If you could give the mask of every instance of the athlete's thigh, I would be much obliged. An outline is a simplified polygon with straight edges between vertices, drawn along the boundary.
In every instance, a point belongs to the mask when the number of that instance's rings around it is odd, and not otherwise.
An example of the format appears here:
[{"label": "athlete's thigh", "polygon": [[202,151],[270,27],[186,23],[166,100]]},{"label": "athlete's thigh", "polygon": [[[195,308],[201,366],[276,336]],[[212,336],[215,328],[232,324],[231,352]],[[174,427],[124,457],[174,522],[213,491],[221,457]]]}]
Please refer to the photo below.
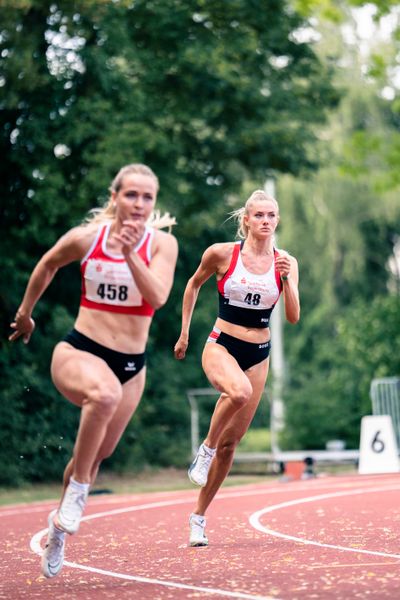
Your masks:
[{"label": "athlete's thigh", "polygon": [[126,428],[140,401],[143,393],[145,383],[146,371],[145,367],[133,378],[122,385],[122,399],[119,405],[107,427],[107,431],[100,450],[100,454],[104,456],[108,456],[112,453]]},{"label": "athlete's thigh", "polygon": [[112,420],[111,423],[119,421],[125,422],[127,423],[136,409],[141,399],[144,389],[146,377],[146,367],[144,367],[137,375],[123,384],[122,389],[122,399]]},{"label": "athlete's thigh", "polygon": [[252,367],[245,372],[252,386],[252,394],[248,402],[240,410],[235,413],[228,424],[227,429],[232,429],[241,436],[246,432],[251,422],[258,407],[264,390],[269,368],[269,359],[267,359]]},{"label": "athlete's thigh", "polygon": [[209,342],[205,344],[202,357],[202,363],[203,369],[209,381],[218,391],[223,392],[229,395],[230,389],[241,385],[248,386],[248,379],[246,375],[239,366],[236,360],[229,353],[225,347],[217,343]]},{"label": "athlete's thigh", "polygon": [[121,395],[121,385],[118,379],[104,360],[88,352],[78,350],[61,341],[54,349],[51,366],[51,374],[53,382],[60,393],[74,404],[81,406],[89,392],[98,389],[107,390],[107,393]]}]

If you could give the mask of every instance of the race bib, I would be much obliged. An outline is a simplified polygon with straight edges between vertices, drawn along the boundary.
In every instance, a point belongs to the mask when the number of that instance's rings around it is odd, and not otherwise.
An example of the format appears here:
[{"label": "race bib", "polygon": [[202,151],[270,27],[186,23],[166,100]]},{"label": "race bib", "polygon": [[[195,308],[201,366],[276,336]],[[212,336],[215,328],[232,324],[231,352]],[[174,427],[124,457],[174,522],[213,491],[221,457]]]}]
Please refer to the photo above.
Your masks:
[{"label": "race bib", "polygon": [[85,277],[86,297],[89,300],[97,303],[117,306],[136,307],[142,305],[142,297],[133,278],[132,274],[126,262],[108,262],[94,259],[90,259],[87,264],[84,277]]},{"label": "race bib", "polygon": [[276,281],[263,281],[259,279],[249,279],[241,277],[241,280],[237,280],[231,279],[231,282],[229,298],[229,304],[235,306],[244,308],[263,309],[263,310],[271,308],[275,303],[279,295],[279,291],[275,282]]}]

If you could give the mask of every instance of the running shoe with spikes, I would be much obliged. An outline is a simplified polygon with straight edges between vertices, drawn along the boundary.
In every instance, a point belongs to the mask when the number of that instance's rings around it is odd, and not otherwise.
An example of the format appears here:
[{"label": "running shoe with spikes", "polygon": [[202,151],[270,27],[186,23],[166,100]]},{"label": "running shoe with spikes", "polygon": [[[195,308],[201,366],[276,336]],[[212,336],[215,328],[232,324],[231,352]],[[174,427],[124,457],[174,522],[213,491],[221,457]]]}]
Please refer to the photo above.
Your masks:
[{"label": "running shoe with spikes", "polygon": [[189,544],[191,547],[195,547],[208,546],[208,539],[205,534],[206,518],[203,516],[192,513],[189,519],[190,533]]},{"label": "running shoe with spikes", "polygon": [[54,518],[57,512],[56,508],[49,514],[48,521],[48,532],[46,544],[41,559],[41,570],[43,575],[47,578],[55,577],[61,570],[63,565],[65,544],[67,534],[63,531],[57,528],[54,523]]},{"label": "running shoe with spikes", "polygon": [[56,518],[58,527],[69,534],[73,534],[77,532],[79,528],[82,516],[86,503],[89,490],[89,486],[85,486],[85,488],[75,486],[72,482],[67,487]]},{"label": "running shoe with spikes", "polygon": [[188,476],[191,482],[202,487],[206,485],[208,477],[208,474],[211,464],[216,452],[216,449],[207,448],[204,444],[201,444],[194,460],[190,466],[188,472]]}]

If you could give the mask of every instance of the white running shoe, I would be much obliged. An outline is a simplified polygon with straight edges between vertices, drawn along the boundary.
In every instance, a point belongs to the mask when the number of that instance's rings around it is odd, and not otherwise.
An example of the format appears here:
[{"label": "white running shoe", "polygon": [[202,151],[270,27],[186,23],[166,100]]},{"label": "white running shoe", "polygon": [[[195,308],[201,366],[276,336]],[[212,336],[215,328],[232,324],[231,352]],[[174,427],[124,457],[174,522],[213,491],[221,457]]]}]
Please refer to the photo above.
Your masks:
[{"label": "white running shoe", "polygon": [[205,534],[206,518],[202,516],[192,513],[189,519],[190,531],[189,546],[194,547],[208,546],[208,539]]},{"label": "white running shoe", "polygon": [[57,523],[60,529],[70,534],[74,534],[78,531],[83,512],[85,507],[89,490],[89,484],[86,489],[79,489],[70,483],[67,487],[57,515]]},{"label": "white running shoe", "polygon": [[202,487],[206,485],[208,477],[208,474],[211,464],[216,452],[216,449],[211,449],[207,448],[204,444],[201,444],[194,460],[190,466],[188,472],[188,476],[191,482]]},{"label": "white running shoe", "polygon": [[48,578],[55,577],[61,571],[63,564],[66,533],[57,528],[54,524],[54,517],[58,511],[55,509],[49,514],[48,521],[48,534],[45,548],[41,558],[41,570],[43,575]]}]

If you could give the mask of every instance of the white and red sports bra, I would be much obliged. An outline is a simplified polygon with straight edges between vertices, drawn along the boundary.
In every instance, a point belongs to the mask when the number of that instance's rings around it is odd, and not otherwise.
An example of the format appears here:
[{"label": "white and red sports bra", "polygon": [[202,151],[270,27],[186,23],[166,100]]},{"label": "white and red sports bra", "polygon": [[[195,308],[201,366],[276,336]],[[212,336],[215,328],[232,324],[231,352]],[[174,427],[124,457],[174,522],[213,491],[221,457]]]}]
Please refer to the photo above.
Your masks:
[{"label": "white and red sports bra", "polygon": [[247,270],[243,264],[240,252],[244,241],[239,241],[234,244],[232,256],[228,270],[224,276],[217,284],[219,295],[219,317],[228,322],[246,327],[259,328],[265,328],[269,327],[270,316],[282,290],[280,275],[275,266],[275,257],[278,253],[274,248],[274,259],[270,270],[263,274],[254,274]]},{"label": "white and red sports bra", "polygon": [[[102,311],[143,316],[153,316],[155,310],[142,296],[123,255],[111,254],[107,249],[107,240],[110,232],[111,222],[100,225],[95,238],[88,252],[81,262],[82,289],[80,305],[85,307]],[[154,234],[154,228],[146,227],[143,236],[134,249],[146,265],[150,265],[151,255],[151,245]]]}]

